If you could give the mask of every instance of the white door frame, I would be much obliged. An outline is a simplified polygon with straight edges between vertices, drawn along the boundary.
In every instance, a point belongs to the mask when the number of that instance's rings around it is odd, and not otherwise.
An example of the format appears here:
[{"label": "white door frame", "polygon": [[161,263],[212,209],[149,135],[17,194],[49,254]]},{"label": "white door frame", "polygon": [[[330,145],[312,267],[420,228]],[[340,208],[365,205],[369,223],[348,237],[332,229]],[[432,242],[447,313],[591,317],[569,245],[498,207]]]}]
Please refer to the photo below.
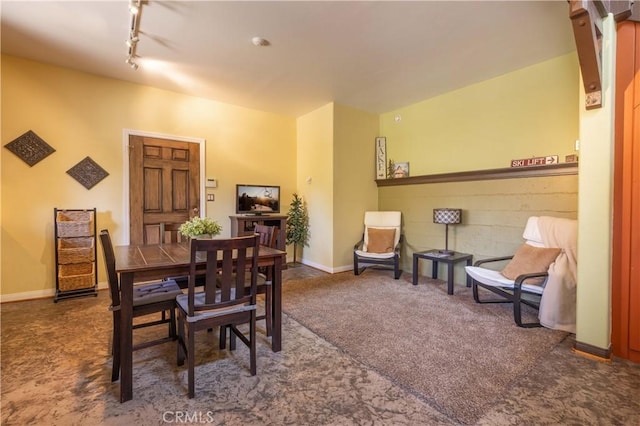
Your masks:
[{"label": "white door frame", "polygon": [[205,166],[205,150],[206,140],[202,138],[196,138],[149,132],[141,131],[130,129],[123,129],[123,226],[124,230],[123,235],[123,244],[130,244],[130,232],[129,230],[130,220],[129,183],[129,136],[135,136],[150,137],[162,139],[190,142],[199,144],[200,158],[200,185],[199,183],[200,205],[199,210],[202,217],[206,216],[205,183],[206,179]]}]

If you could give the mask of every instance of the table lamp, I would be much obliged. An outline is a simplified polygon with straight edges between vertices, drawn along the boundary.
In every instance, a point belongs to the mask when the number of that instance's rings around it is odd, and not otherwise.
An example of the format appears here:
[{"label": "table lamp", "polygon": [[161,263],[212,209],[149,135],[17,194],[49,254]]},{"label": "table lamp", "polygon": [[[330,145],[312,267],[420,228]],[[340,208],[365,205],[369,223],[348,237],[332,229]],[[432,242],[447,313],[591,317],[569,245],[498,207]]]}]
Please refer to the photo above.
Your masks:
[{"label": "table lamp", "polygon": [[445,250],[439,250],[439,253],[446,255],[450,255],[454,254],[454,251],[448,249],[448,226],[461,223],[462,209],[441,208],[437,208],[433,210],[433,223],[444,224],[446,225]]}]

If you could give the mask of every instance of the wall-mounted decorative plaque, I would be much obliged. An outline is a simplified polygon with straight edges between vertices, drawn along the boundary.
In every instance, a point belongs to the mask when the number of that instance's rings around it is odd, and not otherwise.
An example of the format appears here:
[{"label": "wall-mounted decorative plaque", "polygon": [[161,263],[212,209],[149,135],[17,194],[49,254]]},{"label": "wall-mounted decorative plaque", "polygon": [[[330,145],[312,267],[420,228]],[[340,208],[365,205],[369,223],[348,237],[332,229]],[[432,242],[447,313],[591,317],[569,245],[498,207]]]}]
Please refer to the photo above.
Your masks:
[{"label": "wall-mounted decorative plaque", "polygon": [[387,157],[386,152],[386,137],[376,137],[376,149],[375,147],[376,155],[375,153],[376,160],[376,179],[385,179],[387,174],[386,166],[386,161]]},{"label": "wall-mounted decorative plaque", "polygon": [[109,175],[105,170],[89,157],[86,157],[66,172],[86,188],[90,189]]},{"label": "wall-mounted decorative plaque", "polygon": [[21,159],[31,167],[39,162],[46,157],[56,151],[34,132],[31,129],[4,146]]}]

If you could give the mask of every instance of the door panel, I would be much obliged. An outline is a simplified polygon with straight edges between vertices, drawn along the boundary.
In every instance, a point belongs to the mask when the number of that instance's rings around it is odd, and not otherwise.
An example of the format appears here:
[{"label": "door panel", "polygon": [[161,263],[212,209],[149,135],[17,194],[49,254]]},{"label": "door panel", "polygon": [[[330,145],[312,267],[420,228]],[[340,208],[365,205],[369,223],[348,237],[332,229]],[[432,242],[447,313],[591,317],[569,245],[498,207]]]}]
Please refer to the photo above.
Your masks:
[{"label": "door panel", "polygon": [[172,173],[172,195],[173,211],[184,211],[189,210],[189,200],[185,195],[189,193],[189,172],[184,170],[174,170]]},{"label": "door panel", "polygon": [[162,169],[146,168],[144,170],[144,212],[148,213],[151,212],[162,212]]},{"label": "door panel", "polygon": [[130,243],[135,244],[159,242],[160,237],[160,223],[181,223],[198,213],[200,202],[200,147],[198,143],[131,135],[129,139],[130,147],[129,170],[130,210]]}]

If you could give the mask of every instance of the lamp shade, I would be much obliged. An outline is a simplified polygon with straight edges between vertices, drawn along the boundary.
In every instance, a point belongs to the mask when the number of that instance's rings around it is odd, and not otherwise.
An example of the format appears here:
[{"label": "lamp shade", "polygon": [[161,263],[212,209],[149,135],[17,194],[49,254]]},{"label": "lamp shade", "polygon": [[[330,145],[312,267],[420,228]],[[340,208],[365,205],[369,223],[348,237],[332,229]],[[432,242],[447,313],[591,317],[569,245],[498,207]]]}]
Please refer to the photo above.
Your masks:
[{"label": "lamp shade", "polygon": [[433,222],[440,224],[457,224],[461,223],[462,213],[462,209],[442,208],[437,208],[433,210]]}]

